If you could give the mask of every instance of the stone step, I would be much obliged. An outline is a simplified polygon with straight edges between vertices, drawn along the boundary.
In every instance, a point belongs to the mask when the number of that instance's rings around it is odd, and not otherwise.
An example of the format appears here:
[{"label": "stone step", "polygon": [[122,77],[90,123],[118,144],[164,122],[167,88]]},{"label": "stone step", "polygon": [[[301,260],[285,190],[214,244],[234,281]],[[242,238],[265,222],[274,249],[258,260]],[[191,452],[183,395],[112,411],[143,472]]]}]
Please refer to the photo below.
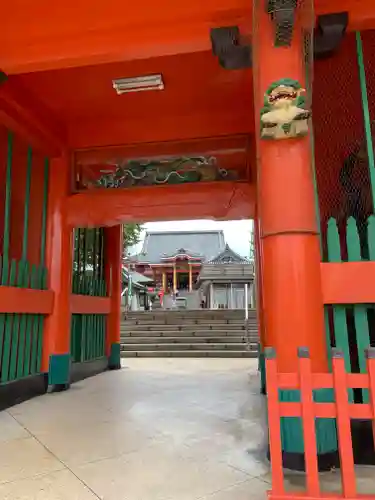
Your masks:
[{"label": "stone step", "polygon": [[[184,329],[193,330],[244,330],[246,327],[245,323],[221,323],[170,323],[166,324],[158,323],[143,323],[133,324],[121,323],[120,330],[166,330],[180,330]],[[246,325],[250,329],[256,329],[258,325],[251,325]]]},{"label": "stone step", "polygon": [[[151,313],[147,312],[139,313],[136,315],[129,316],[128,314],[122,316],[125,321],[152,321],[179,321],[177,322],[186,321],[228,321],[245,321],[245,317],[244,313],[239,314],[235,315],[226,315],[198,314],[200,315],[192,314],[179,314],[175,312],[171,311],[166,312],[164,311],[160,313],[156,312]],[[251,321],[256,321],[258,317],[252,315],[247,318]]]},{"label": "stone step", "polygon": [[125,358],[134,357],[151,357],[168,358],[172,357],[187,358],[199,358],[203,357],[226,358],[257,358],[259,352],[255,351],[239,350],[218,350],[208,351],[186,350],[164,351],[159,350],[129,351],[121,351],[121,357]]},{"label": "stone step", "polygon": [[253,343],[248,347],[246,343],[242,342],[237,343],[179,343],[161,344],[157,343],[151,344],[121,344],[121,350],[126,351],[148,351],[150,350],[170,352],[169,351],[181,350],[185,351],[190,350],[208,351],[215,350],[234,350],[238,351],[245,350],[249,348],[252,352],[257,350],[257,344]]},{"label": "stone step", "polygon": [[157,323],[145,323],[131,324],[123,323],[119,326],[122,330],[126,330],[133,329],[131,330],[148,329],[161,329],[171,329],[169,330],[178,329],[194,329],[198,330],[205,329],[245,329],[246,327],[249,329],[256,329],[259,327],[255,324],[249,324],[247,325],[244,323],[233,324],[229,323],[217,323],[213,322],[208,324],[184,323],[161,324]]},{"label": "stone step", "polygon": [[174,330],[126,330],[120,332],[120,336],[125,338],[130,337],[152,337],[150,336],[159,337],[177,337],[192,336],[201,337],[224,336],[250,336],[258,339],[258,330],[251,330],[247,331],[238,329],[234,330],[192,330],[186,329],[178,330]]},{"label": "stone step", "polygon": [[[195,320],[191,319],[187,320],[167,319],[164,321],[158,320],[139,320],[135,321],[131,320],[126,320],[121,322],[121,326],[136,326],[140,325],[161,326],[168,325],[172,326],[177,325],[200,325],[204,326],[217,325],[224,325],[243,326],[247,323],[244,320],[207,320]],[[255,321],[247,322],[248,325],[257,326],[257,322]]]},{"label": "stone step", "polygon": [[[201,316],[213,315],[218,316],[238,316],[244,314],[244,309],[202,309],[180,310],[167,310],[159,310],[147,311],[129,311],[125,314],[130,317],[158,314],[168,314],[190,316],[192,315]],[[248,314],[249,316],[253,315],[254,317],[257,314],[255,309],[249,309]]]},{"label": "stone step", "polygon": [[[231,343],[246,343],[246,337],[242,336],[217,336],[209,337],[187,336],[178,336],[172,337],[168,336],[164,337],[148,336],[149,337],[121,337],[121,343],[126,345],[135,344],[174,344],[185,343],[206,344],[224,343],[222,344]],[[257,344],[259,338],[255,337],[251,337],[250,340],[252,343]]]}]

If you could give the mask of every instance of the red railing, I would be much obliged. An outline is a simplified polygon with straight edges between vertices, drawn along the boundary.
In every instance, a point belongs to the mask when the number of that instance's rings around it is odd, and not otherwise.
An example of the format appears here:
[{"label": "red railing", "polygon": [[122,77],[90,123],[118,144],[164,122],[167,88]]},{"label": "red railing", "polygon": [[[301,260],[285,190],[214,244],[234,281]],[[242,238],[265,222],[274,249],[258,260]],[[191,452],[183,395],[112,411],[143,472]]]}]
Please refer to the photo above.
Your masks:
[{"label": "red railing", "polygon": [[[276,354],[274,348],[266,348],[265,352],[266,358],[266,372],[271,466],[272,470],[272,489],[268,493],[269,500],[324,499],[359,499],[375,500],[375,488],[373,495],[357,495],[351,431],[351,419],[366,419],[372,421],[373,436],[375,441],[375,348],[370,348],[366,351],[367,373],[361,374],[352,374],[346,373],[343,353],[333,348],[333,372],[321,374],[312,373],[308,349],[303,347],[298,350],[298,373],[278,373]],[[303,432],[306,478],[306,492],[290,492],[285,490],[282,460],[282,453],[280,417],[301,417]],[[342,495],[322,492],[320,487],[317,454],[315,421],[319,418],[336,418],[339,454],[341,469]],[[368,404],[349,404],[348,393],[349,388],[360,388],[369,390]],[[333,389],[334,402],[313,402],[313,391],[319,389]],[[300,402],[279,402],[279,392],[283,390],[300,390]]]}]

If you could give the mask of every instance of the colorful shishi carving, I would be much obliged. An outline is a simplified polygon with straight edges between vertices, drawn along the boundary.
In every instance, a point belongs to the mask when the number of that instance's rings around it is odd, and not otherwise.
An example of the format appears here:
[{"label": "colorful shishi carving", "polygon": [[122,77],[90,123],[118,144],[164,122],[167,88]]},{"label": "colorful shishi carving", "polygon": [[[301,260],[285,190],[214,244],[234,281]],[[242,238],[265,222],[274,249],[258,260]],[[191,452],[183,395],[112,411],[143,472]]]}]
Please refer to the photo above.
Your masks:
[{"label": "colorful shishi carving", "polygon": [[268,88],[264,97],[264,105],[261,111],[261,137],[265,139],[272,139],[276,140],[300,137],[307,135],[309,130],[309,125],[308,121],[311,116],[311,111],[305,108],[306,104],[305,97],[302,95],[305,91],[296,80],[285,78],[275,82]]}]

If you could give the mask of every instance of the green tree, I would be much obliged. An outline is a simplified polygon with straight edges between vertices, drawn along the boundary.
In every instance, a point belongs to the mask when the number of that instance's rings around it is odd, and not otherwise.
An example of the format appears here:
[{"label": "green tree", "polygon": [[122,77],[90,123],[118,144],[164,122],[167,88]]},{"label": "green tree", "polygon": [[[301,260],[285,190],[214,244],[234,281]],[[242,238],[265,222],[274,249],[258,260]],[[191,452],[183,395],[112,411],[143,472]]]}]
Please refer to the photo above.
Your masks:
[{"label": "green tree", "polygon": [[133,223],[123,224],[123,234],[124,252],[128,253],[127,252],[130,247],[137,244],[141,241],[141,234],[143,230],[143,226],[141,224]]},{"label": "green tree", "polygon": [[[74,258],[73,269],[84,274],[88,271],[92,271],[99,276],[103,276],[103,268],[105,256],[104,249],[104,233],[103,228],[82,228],[74,230]],[[131,223],[123,225],[123,242],[124,254],[132,246],[140,242],[142,232],[143,228],[141,224]]]}]

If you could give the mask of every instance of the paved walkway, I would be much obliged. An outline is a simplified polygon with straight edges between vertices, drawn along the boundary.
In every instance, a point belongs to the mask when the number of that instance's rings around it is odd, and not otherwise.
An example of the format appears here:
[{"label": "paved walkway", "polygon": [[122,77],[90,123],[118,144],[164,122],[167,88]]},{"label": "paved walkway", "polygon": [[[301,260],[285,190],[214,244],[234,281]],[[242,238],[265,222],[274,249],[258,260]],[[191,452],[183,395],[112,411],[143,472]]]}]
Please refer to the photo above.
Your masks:
[{"label": "paved walkway", "polygon": [[[0,414],[0,499],[5,500],[88,500],[92,499],[125,500],[265,500],[270,480],[268,465],[264,460],[264,446],[265,442],[263,398],[258,394],[258,380],[255,360],[179,359],[128,359],[123,370],[103,374],[77,384],[65,393],[46,395],[22,404]],[[361,488],[367,491],[370,484],[369,477],[375,477],[373,470],[365,469],[362,476]],[[337,474],[331,472],[324,480],[331,486],[337,485]],[[289,480],[292,486],[300,487],[303,477],[294,475]]]}]

